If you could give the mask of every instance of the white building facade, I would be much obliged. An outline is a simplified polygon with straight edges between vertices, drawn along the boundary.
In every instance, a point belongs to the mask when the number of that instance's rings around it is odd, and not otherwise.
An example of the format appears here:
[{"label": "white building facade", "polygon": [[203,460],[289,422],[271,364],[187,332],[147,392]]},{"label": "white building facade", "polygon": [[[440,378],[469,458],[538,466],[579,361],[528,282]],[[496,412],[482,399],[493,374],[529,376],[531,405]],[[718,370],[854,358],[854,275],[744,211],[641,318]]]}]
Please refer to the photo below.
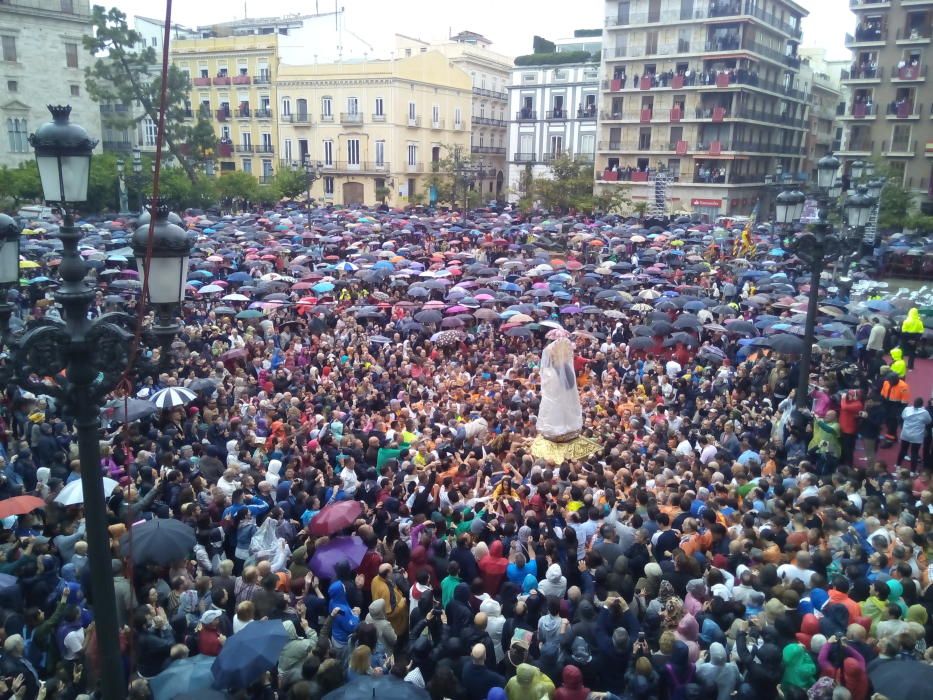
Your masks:
[{"label": "white building facade", "polygon": [[550,163],[559,156],[566,155],[582,161],[593,162],[596,147],[599,86],[599,61],[595,60],[590,62],[558,65],[516,66],[512,71],[511,84],[508,88],[509,101],[508,176],[509,200],[514,202],[520,198],[529,175],[534,178],[548,175]]},{"label": "white building facade", "polygon": [[85,90],[84,71],[94,59],[83,47],[83,38],[91,33],[89,0],[4,0],[0,5],[0,123],[6,133],[0,141],[0,166],[14,167],[34,156],[27,137],[51,118],[47,108],[49,104],[72,105],[71,119],[84,127],[93,138],[101,138],[101,123],[98,107]]}]

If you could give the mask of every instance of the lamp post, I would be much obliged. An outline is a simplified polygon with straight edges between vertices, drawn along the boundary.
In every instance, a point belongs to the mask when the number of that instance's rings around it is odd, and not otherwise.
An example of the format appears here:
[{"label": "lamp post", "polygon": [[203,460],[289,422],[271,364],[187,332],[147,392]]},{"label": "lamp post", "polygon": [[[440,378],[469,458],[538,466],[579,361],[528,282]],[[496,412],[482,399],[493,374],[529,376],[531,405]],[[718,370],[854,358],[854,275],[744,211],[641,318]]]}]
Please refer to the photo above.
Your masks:
[{"label": "lamp post", "polygon": [[137,213],[142,213],[142,168],[141,149],[134,146],[132,160],[132,180],[136,194],[136,209]]},{"label": "lamp post", "polygon": [[306,158],[301,164],[297,163],[292,163],[292,169],[297,172],[300,166],[304,168],[306,183],[306,208],[307,206],[306,216],[310,222],[311,202],[311,189],[314,182],[322,178],[323,164],[319,161],[312,163],[310,159]]},{"label": "lamp post", "polygon": [[[83,128],[69,121],[70,106],[49,107],[53,119],[29,137],[35,151],[45,202],[61,206],[64,220],[57,237],[62,241],[62,259],[58,269],[62,281],[54,297],[61,310],[62,322],[49,319],[29,324],[22,335],[14,338],[9,329],[10,309],[0,309],[2,339],[14,360],[3,367],[1,381],[18,385],[29,391],[51,395],[76,418],[93,605],[99,655],[102,698],[116,700],[124,698],[127,686],[120,650],[105,499],[100,469],[99,410],[106,396],[116,387],[130,364],[135,318],[123,313],[110,313],[90,321],[87,313],[96,293],[87,278],[90,267],[77,250],[83,233],[74,226],[73,207],[86,200],[91,155],[96,143]],[[187,248],[175,241],[171,261],[158,257],[167,245],[157,225],[149,277],[149,296],[156,304],[181,303],[184,277],[187,270]],[[0,255],[0,281],[6,289],[18,282],[11,274],[9,246],[15,235],[7,221],[0,221],[4,246]]]},{"label": "lamp post", "polygon": [[122,158],[118,158],[116,162],[116,166],[118,178],[118,208],[119,213],[124,215],[129,214],[128,209],[128,201],[125,178],[124,175],[125,162]]}]

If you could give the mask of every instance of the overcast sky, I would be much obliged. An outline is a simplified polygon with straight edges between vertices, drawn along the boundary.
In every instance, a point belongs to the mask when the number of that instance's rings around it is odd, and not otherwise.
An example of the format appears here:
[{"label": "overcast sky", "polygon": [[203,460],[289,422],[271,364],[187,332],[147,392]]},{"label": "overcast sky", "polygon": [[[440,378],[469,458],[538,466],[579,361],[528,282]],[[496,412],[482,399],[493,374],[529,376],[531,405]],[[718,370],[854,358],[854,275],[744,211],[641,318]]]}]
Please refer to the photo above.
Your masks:
[{"label": "overcast sky", "polygon": [[[595,28],[602,27],[606,4],[600,0],[472,0],[465,2],[445,0],[177,0],[173,3],[173,21],[194,26],[244,17],[244,9],[250,17],[333,11],[338,4],[346,10],[346,28],[379,49],[392,46],[392,35],[397,32],[429,40],[446,39],[450,29],[454,32],[466,29],[481,33],[493,41],[493,48],[509,56],[530,52],[533,34],[556,38],[572,34],[572,28]],[[848,0],[797,0],[811,12],[804,25],[805,46],[827,48],[831,57],[842,58],[851,55],[843,46],[845,33],[854,29],[854,17],[848,8]],[[130,16],[137,15],[164,17],[164,2],[160,0],[108,0]]]}]

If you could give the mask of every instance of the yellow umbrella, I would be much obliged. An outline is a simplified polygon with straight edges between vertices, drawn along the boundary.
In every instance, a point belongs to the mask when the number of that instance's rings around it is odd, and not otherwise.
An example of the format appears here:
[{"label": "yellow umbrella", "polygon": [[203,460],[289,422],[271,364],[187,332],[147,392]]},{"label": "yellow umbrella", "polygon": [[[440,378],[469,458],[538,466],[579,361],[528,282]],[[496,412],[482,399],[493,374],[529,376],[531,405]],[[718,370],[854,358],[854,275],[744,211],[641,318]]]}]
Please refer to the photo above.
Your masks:
[{"label": "yellow umbrella", "polygon": [[19,265],[20,269],[35,269],[40,267],[39,264],[33,261],[26,260],[24,261],[20,261]]},{"label": "yellow umbrella", "polygon": [[670,245],[676,247],[682,246],[684,245],[684,241],[680,240],[675,240],[671,241]]}]

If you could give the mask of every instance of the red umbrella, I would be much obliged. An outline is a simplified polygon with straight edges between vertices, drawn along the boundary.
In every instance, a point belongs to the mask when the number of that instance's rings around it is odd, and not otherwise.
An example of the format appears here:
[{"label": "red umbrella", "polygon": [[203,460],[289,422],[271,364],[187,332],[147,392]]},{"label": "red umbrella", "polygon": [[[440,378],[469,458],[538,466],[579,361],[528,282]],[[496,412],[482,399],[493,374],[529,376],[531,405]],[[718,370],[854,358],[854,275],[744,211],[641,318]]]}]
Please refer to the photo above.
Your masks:
[{"label": "red umbrella", "polygon": [[36,509],[44,507],[46,504],[42,499],[34,496],[25,495],[6,499],[0,502],[0,518],[4,518],[15,515],[21,515],[26,514]]},{"label": "red umbrella", "polygon": [[310,532],[315,535],[330,535],[340,531],[352,524],[362,513],[362,506],[360,502],[351,500],[337,502],[326,506],[312,519],[310,526]]}]

